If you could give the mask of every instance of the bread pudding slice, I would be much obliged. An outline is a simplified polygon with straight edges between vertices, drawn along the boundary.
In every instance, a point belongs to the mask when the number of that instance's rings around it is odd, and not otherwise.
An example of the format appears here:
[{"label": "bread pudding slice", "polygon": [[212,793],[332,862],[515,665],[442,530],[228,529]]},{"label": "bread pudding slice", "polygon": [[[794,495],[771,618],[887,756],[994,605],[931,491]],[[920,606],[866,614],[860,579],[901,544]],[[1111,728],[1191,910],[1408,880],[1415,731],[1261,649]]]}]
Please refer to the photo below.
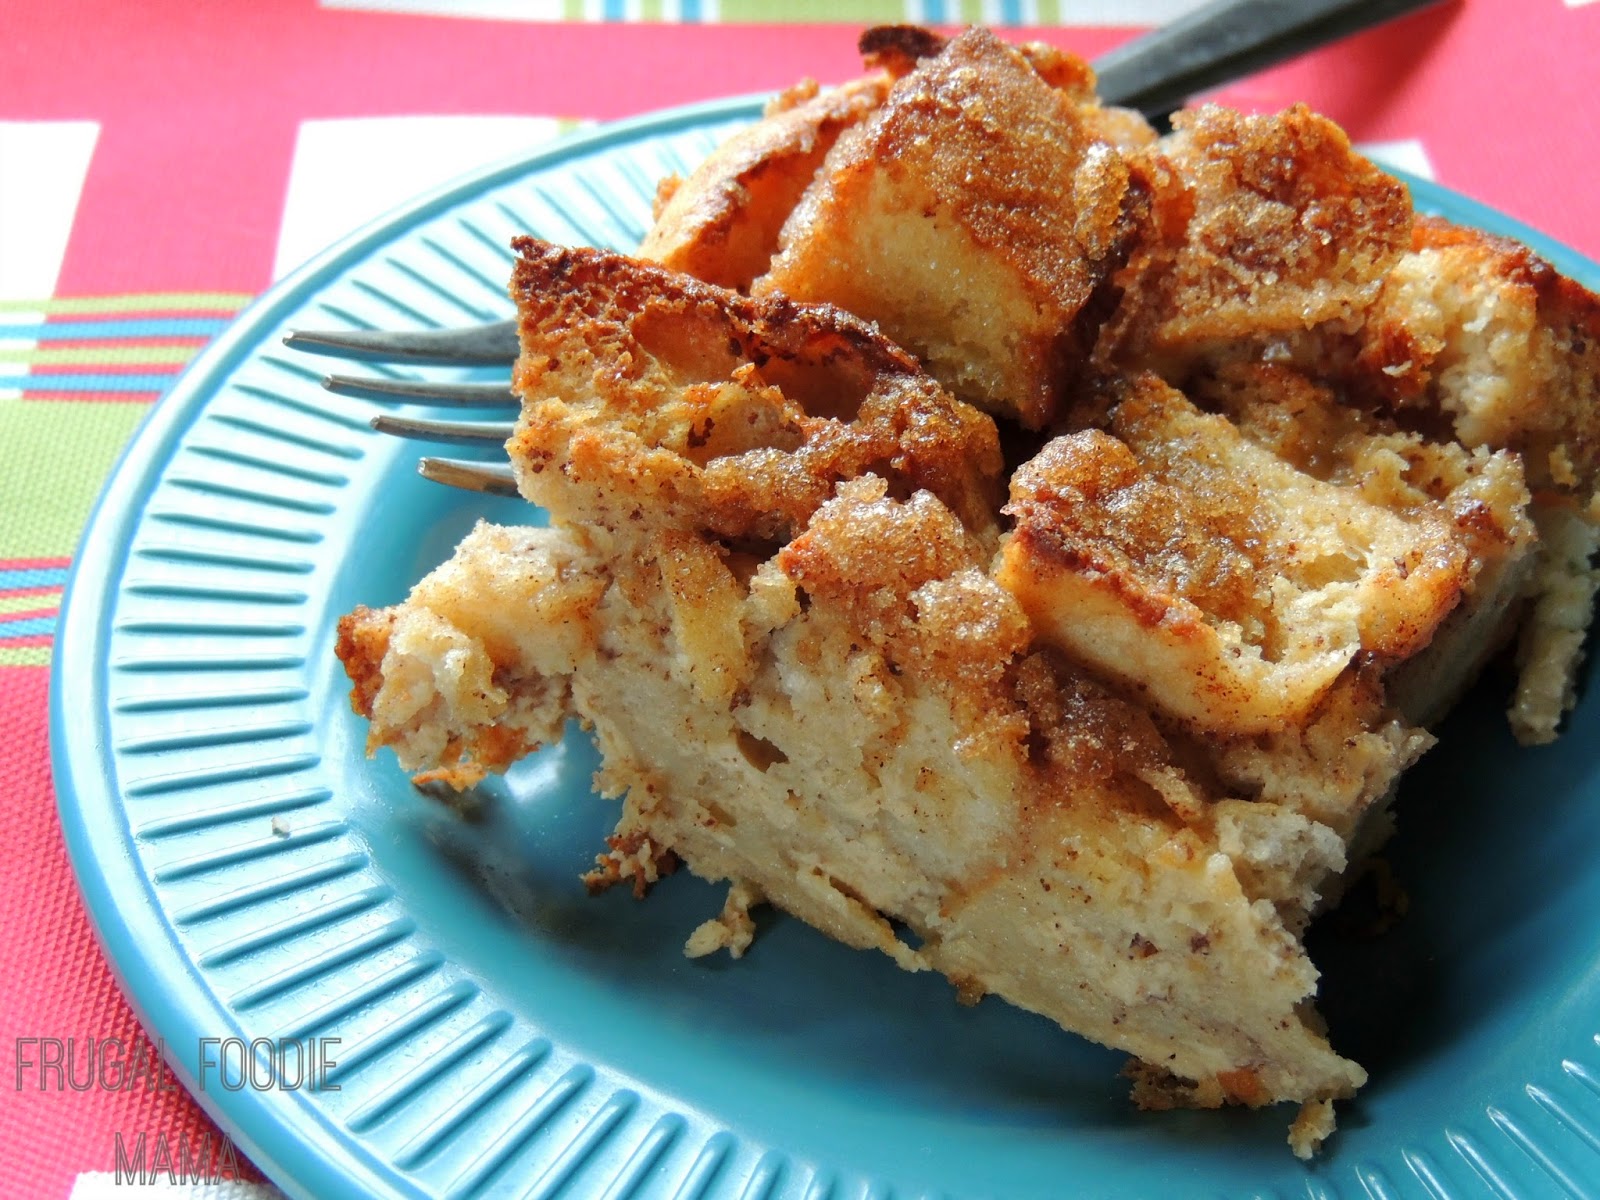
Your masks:
[{"label": "bread pudding slice", "polygon": [[[1099,107],[1082,61],[973,31],[950,40],[898,27],[862,38],[870,77],[827,93],[801,88],[664,198],[644,260],[520,239],[512,290],[520,315],[522,416],[508,446],[522,494],[550,512],[551,529],[478,528],[398,606],[347,616],[338,643],[374,748],[391,746],[405,767],[468,785],[582,721],[600,744],[599,791],[622,802],[619,821],[587,882],[645,892],[678,865],[729,887],[722,911],[688,935],[688,954],[749,948],[752,906],[769,902],[844,942],[947,977],[965,1002],[992,993],[1128,1054],[1141,1106],[1298,1103],[1290,1144],[1309,1155],[1365,1074],[1328,1044],[1313,1007],[1317,975],[1298,938],[1385,833],[1397,779],[1433,741],[1423,726],[1443,711],[1538,593],[1547,637],[1528,654],[1566,662],[1592,597],[1587,396],[1593,400],[1583,296],[1495,248],[1413,221],[1405,188],[1358,158],[1338,128],[1300,108],[1269,118],[1202,109],[1161,142],[1138,118]],[[1520,366],[1545,393],[1524,411],[1474,373]],[[1504,330],[1534,330],[1526,359]]]},{"label": "bread pudding slice", "polygon": [[[552,530],[479,529],[400,606],[348,616],[339,643],[373,747],[392,746],[405,766],[466,782],[551,738],[569,713],[593,728],[602,753],[601,791],[623,797],[622,819],[590,882],[646,888],[677,863],[731,888],[724,912],[690,936],[692,953],[747,945],[750,905],[768,901],[854,946],[878,949],[908,969],[943,972],[967,1000],[991,992],[1135,1057],[1142,1104],[1301,1103],[1296,1149],[1307,1153],[1329,1121],[1325,1105],[1359,1087],[1364,1073],[1329,1047],[1309,1009],[1317,978],[1297,936],[1347,866],[1347,847],[1429,739],[1389,707],[1373,655],[1342,654],[1292,717],[1206,729],[1182,718],[1067,642],[1058,648],[994,568],[1001,464],[991,419],[948,396],[880,334],[831,308],[744,297],[619,256],[522,240],[513,288],[522,315],[524,416],[510,444],[523,490],[552,511]],[[1401,657],[1460,588],[1468,553],[1421,518],[1342,498],[1413,571],[1379,576],[1400,599],[1351,627]],[[1150,378],[1110,414],[1108,429],[1193,491],[1179,442],[1209,439],[1279,485],[1292,468]],[[1336,484],[1295,480],[1319,499]],[[1023,471],[1048,475],[1050,455]]]}]

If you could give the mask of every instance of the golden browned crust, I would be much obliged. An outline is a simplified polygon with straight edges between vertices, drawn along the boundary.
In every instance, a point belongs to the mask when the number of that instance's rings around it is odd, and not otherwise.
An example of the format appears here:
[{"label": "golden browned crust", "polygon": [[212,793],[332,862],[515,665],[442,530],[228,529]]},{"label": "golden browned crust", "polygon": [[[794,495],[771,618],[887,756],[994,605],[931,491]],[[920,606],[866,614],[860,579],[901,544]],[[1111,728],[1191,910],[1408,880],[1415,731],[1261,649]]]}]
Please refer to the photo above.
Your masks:
[{"label": "golden browned crust", "polygon": [[1260,732],[1299,723],[1358,653],[1397,662],[1419,651],[1473,580],[1473,548],[1446,507],[1421,497],[1407,510],[1373,502],[1357,489],[1313,477],[1246,437],[1222,416],[1204,414],[1150,374],[1115,385],[1108,432],[1089,430],[1054,440],[1013,476],[1008,509],[1017,523],[1002,555],[998,577],[1017,594],[1042,634],[1113,677],[1125,678],[1155,707],[1211,731]]},{"label": "golden browned crust", "polygon": [[[1086,108],[1098,110],[1100,106],[1095,93],[1096,79],[1092,66],[1079,56],[1042,42],[1025,42],[1017,45],[1016,49],[1046,84],[1062,93],[1071,101]],[[1126,113],[1131,110],[1117,109],[1117,113]]]},{"label": "golden browned crust", "polygon": [[864,31],[858,39],[857,48],[867,67],[883,69],[896,79],[915,70],[920,61],[938,55],[947,43],[947,39],[931,30],[921,26],[903,24],[874,26]]},{"label": "golden browned crust", "polygon": [[983,572],[989,553],[951,511],[926,492],[896,504],[879,481],[871,480],[846,485],[851,503],[834,502],[822,508],[799,535],[779,552],[775,563],[807,596],[849,616],[852,630],[864,644],[880,647],[893,671],[913,669],[943,683],[962,724],[976,735],[991,728],[1007,729],[1014,740],[1023,727],[1010,694],[1012,661],[1026,649],[1031,632],[1019,609],[990,584]]},{"label": "golden browned crust", "polygon": [[960,397],[1036,428],[1047,422],[1093,335],[1078,322],[1097,320],[1107,278],[1125,263],[1149,215],[1153,188],[1142,167],[1096,136],[1071,97],[1046,83],[1021,53],[982,30],[962,34],[895,84],[884,107],[842,137],[781,235],[781,252],[755,291],[835,303],[876,322],[925,360],[931,373]]},{"label": "golden browned crust", "polygon": [[373,701],[383,681],[381,666],[387,650],[393,619],[392,614],[384,611],[375,612],[365,605],[358,605],[356,609],[340,618],[337,626],[336,655],[344,665],[352,684],[351,708],[357,714],[370,719],[373,712]]},{"label": "golden browned crust", "polygon": [[756,277],[765,272],[778,246],[779,230],[840,134],[876,108],[887,94],[889,83],[883,75],[857,80],[819,94],[814,83],[782,95],[762,120],[726,141],[687,179],[676,185],[660,207],[639,251],[640,256],[715,284],[746,292]]},{"label": "golden browned crust", "polygon": [[[1525,245],[1514,240],[1456,224],[1436,216],[1418,215],[1413,232],[1413,250],[1463,248],[1491,270],[1492,274],[1517,286],[1531,290],[1544,313],[1562,315],[1569,325],[1569,336],[1576,341],[1600,340],[1600,297],[1559,271]],[[1587,347],[1573,346],[1581,354]]]},{"label": "golden browned crust", "polygon": [[1523,245],[1434,218],[1418,219],[1412,250],[1391,274],[1362,332],[1356,372],[1359,384],[1393,406],[1436,413],[1464,445],[1514,450],[1525,458],[1530,481],[1538,488],[1578,494],[1586,501],[1600,464],[1600,298],[1559,272]]},{"label": "golden browned crust", "polygon": [[[911,25],[888,25],[869,28],[858,38],[858,50],[868,68],[882,69],[895,79],[908,75],[924,61],[939,56],[949,44],[949,39],[926,27]],[[1034,69],[1044,82],[1080,104],[1099,106],[1095,94],[1095,73],[1089,63],[1075,55],[1043,42],[1031,41],[1015,45],[1015,49]]]},{"label": "golden browned crust", "polygon": [[1375,298],[1387,272],[1410,243],[1411,207],[1406,187],[1354,152],[1341,128],[1300,105],[1273,116],[1248,116],[1209,104],[1174,118],[1175,131],[1161,146],[1172,167],[1193,192],[1193,217],[1168,255],[1154,255],[1128,283],[1121,310],[1102,338],[1101,357],[1120,362],[1146,361],[1171,379],[1181,379],[1188,363],[1240,342],[1259,347],[1263,338],[1302,331],[1333,322],[1356,321]]},{"label": "golden browned crust", "polygon": [[748,298],[613,253],[556,247],[522,237],[512,287],[521,315],[522,356],[514,380],[525,410],[509,447],[523,494],[563,519],[619,530],[663,526],[710,531],[729,538],[785,539],[803,524],[841,481],[874,471],[903,494],[927,488],[982,536],[993,536],[1001,462],[993,420],[946,395],[911,358],[870,326],[828,305],[801,305],[782,297]]}]

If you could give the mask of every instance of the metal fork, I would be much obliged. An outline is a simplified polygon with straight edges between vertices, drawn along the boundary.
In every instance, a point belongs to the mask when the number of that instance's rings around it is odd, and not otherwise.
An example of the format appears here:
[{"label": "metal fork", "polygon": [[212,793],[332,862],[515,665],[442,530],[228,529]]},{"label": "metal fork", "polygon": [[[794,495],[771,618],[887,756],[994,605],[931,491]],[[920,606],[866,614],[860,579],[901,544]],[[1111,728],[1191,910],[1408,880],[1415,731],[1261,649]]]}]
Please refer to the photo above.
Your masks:
[{"label": "metal fork", "polygon": [[[519,354],[515,321],[509,320],[488,325],[419,332],[370,331],[294,332],[285,337],[286,344],[294,348],[381,361],[402,361],[434,365],[509,365]],[[506,384],[447,383],[332,374],[323,377],[323,387],[336,394],[374,399],[461,406],[519,406],[519,400]],[[382,433],[446,444],[505,443],[515,429],[514,421],[464,421],[436,420],[381,414],[370,419],[371,428]],[[506,496],[518,495],[510,464],[425,456],[418,462],[419,473],[431,481],[467,490]]]},{"label": "metal fork", "polygon": [[[1137,109],[1153,120],[1162,121],[1186,98],[1378,24],[1437,3],[1442,0],[1216,0],[1176,21],[1115,49],[1094,62],[1103,102]],[[519,351],[515,319],[475,326],[417,331],[293,331],[284,338],[286,345],[302,351],[367,361],[456,366],[513,364]],[[508,385],[391,380],[334,373],[323,380],[326,389],[340,395],[459,406],[516,406],[519,401]],[[379,415],[370,422],[378,432],[448,444],[506,442],[515,422],[438,420]],[[419,472],[428,479],[459,488],[499,495],[518,494],[510,465],[429,456],[419,460]]]}]

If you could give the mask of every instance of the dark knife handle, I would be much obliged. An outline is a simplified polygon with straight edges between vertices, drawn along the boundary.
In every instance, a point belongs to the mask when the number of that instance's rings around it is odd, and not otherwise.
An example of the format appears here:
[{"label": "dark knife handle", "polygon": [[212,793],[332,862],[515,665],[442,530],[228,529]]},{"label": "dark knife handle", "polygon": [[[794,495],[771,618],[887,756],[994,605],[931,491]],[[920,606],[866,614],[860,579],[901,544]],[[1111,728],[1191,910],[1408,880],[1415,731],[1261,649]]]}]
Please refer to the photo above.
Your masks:
[{"label": "dark knife handle", "polygon": [[1437,3],[1442,0],[1217,0],[1161,28],[1110,51],[1094,62],[1103,102],[1134,108],[1154,117],[1170,112],[1195,94],[1255,72],[1361,30]]}]

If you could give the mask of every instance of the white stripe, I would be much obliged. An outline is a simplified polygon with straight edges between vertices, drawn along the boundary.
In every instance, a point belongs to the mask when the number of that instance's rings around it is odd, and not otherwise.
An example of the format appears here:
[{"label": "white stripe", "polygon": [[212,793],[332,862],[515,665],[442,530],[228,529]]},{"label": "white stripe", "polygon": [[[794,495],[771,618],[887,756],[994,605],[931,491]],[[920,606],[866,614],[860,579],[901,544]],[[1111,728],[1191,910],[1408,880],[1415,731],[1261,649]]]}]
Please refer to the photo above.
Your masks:
[{"label": "white stripe", "polygon": [[[14,300],[47,299],[54,294],[100,126],[88,121],[0,122],[0,298]],[[9,311],[4,314],[7,323],[38,324],[46,319],[43,311]],[[36,340],[0,337],[0,347],[25,353],[37,348]],[[0,402],[20,399],[20,389],[0,387]],[[29,374],[29,368],[22,362],[6,362],[6,373]]]},{"label": "white stripe", "polygon": [[1382,165],[1398,169],[1431,181],[1436,178],[1433,165],[1421,140],[1413,138],[1400,140],[1362,143],[1356,146],[1357,150]]},{"label": "white stripe", "polygon": [[474,116],[423,116],[304,121],[298,130],[273,275],[279,278],[343,235],[375,219],[411,197],[448,181],[475,167],[506,158],[558,136],[560,127],[554,118]]},{"label": "white stripe", "polygon": [[98,123],[86,121],[52,121],[22,122],[0,121],[0,299],[44,298],[53,295],[99,129]]}]

